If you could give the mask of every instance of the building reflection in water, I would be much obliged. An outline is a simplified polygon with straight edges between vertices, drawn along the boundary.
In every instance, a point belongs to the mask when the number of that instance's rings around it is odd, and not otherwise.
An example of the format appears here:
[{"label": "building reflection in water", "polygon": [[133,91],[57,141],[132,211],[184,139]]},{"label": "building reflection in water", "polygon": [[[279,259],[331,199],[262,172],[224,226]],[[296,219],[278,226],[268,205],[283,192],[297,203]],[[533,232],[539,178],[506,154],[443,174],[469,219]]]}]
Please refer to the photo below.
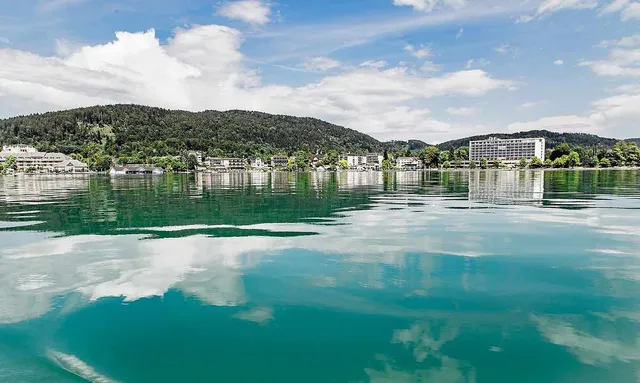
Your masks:
[{"label": "building reflection in water", "polygon": [[541,171],[501,171],[475,171],[469,172],[469,188],[468,197],[469,201],[499,204],[521,204],[542,205],[544,190],[544,173]]}]

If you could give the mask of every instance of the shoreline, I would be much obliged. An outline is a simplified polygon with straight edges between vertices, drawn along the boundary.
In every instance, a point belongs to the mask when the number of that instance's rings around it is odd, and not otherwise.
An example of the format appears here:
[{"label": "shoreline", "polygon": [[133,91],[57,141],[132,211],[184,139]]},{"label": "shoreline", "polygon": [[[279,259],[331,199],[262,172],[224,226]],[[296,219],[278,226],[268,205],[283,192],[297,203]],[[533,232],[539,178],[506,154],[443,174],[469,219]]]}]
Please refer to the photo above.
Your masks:
[{"label": "shoreline", "polygon": [[482,169],[478,168],[474,169],[465,168],[443,169],[432,168],[428,169],[405,170],[399,169],[373,170],[367,170],[363,171],[355,170],[321,171],[311,170],[285,171],[277,170],[248,170],[224,172],[166,172],[162,174],[142,174],[120,175],[111,175],[106,172],[61,173],[17,173],[0,175],[0,177],[19,177],[42,176],[60,177],[77,176],[86,176],[95,175],[108,176],[113,178],[159,176],[179,174],[209,175],[218,174],[269,173],[324,173],[328,174],[335,173],[408,173],[431,172],[438,172],[442,173],[449,172],[454,173],[461,172],[498,171],[502,172],[525,171],[540,171],[544,172],[549,171],[555,172],[560,171],[609,171],[613,170],[628,171],[639,171],[640,167],[622,167],[594,168],[577,167],[573,168],[538,168],[534,169],[528,168],[506,168],[498,169],[492,168]]}]

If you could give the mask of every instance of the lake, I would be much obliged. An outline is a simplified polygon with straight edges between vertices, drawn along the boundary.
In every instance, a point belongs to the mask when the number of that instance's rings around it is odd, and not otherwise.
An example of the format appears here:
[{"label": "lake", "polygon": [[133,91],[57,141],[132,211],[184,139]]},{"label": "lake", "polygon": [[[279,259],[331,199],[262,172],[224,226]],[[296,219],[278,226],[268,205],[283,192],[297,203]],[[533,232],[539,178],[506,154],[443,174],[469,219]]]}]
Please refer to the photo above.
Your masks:
[{"label": "lake", "polygon": [[103,176],[36,176],[0,177],[0,382],[95,382],[99,383],[230,382],[416,382],[444,383],[585,382],[640,383],[640,170],[547,171],[486,171],[467,172],[315,173],[244,173],[111,178]]}]

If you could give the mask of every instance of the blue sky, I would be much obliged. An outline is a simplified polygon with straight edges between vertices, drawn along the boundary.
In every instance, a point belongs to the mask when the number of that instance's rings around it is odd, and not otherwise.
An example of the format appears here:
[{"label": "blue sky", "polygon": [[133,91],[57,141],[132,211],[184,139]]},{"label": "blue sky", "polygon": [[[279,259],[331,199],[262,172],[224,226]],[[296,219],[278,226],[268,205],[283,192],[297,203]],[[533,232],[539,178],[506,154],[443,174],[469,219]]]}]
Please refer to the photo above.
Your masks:
[{"label": "blue sky", "polygon": [[382,140],[418,138],[432,143],[473,134],[541,129],[585,132],[620,138],[640,136],[640,0],[377,0],[279,1],[245,0],[212,2],[199,0],[174,1],[28,0],[19,2],[0,0],[0,117],[106,103],[136,103],[188,110],[221,109],[247,109],[314,117],[362,131]]}]

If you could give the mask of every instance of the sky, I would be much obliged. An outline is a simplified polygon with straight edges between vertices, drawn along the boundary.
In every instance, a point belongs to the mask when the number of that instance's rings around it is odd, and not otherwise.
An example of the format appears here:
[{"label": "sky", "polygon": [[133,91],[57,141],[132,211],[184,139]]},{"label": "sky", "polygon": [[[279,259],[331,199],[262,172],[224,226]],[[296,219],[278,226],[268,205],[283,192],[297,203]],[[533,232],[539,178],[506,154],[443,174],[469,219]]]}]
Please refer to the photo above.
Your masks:
[{"label": "sky", "polygon": [[380,140],[418,139],[433,143],[479,134],[545,129],[562,132],[583,132],[618,138],[640,137],[640,0],[243,0],[227,1],[181,0],[0,0],[0,117],[4,117],[100,104],[131,103],[194,111],[240,109],[318,118],[366,133]]}]

